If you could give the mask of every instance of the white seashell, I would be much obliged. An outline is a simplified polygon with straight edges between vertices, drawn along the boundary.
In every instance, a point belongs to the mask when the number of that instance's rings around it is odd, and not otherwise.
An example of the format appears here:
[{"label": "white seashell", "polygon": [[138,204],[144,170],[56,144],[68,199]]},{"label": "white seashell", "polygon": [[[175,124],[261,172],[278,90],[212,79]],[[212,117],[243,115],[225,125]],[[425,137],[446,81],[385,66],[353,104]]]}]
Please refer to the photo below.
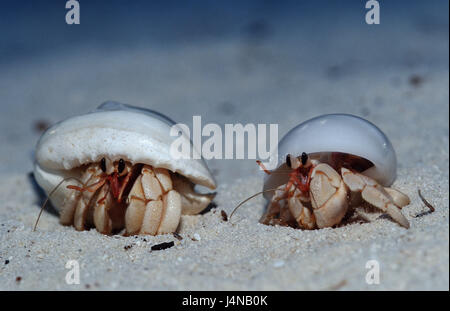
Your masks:
[{"label": "white seashell", "polygon": [[[328,114],[319,116],[304,122],[295,127],[286,134],[281,140],[278,145],[278,163],[273,175],[265,175],[264,186],[264,190],[275,188],[287,182],[288,178],[288,174],[279,174],[281,170],[290,170],[285,163],[286,155],[290,154],[298,156],[305,152],[309,154],[324,154],[332,152],[338,152],[352,154],[367,159],[375,165],[362,173],[376,180],[384,186],[388,186],[392,184],[396,177],[396,157],[395,152],[391,143],[384,133],[376,126],[370,122],[362,118],[348,114]],[[268,199],[272,196],[273,192],[267,192],[263,195]],[[322,158],[320,162],[325,162]]]},{"label": "white seashell", "polygon": [[[186,177],[195,184],[203,185],[212,189],[216,188],[215,181],[203,159],[172,159],[170,155],[170,144],[179,136],[170,136],[170,129],[174,122],[158,112],[113,102],[108,102],[101,105],[95,110],[89,113],[69,118],[54,125],[43,134],[36,147],[36,159],[34,173],[37,182],[48,193],[64,178],[69,176],[78,177],[80,172],[76,169],[81,165],[96,162],[105,156],[114,162],[121,158],[134,164],[141,163],[170,170]],[[57,206],[61,204],[70,191],[61,186],[51,201]],[[191,150],[199,154],[187,136],[183,136],[191,145]]]}]

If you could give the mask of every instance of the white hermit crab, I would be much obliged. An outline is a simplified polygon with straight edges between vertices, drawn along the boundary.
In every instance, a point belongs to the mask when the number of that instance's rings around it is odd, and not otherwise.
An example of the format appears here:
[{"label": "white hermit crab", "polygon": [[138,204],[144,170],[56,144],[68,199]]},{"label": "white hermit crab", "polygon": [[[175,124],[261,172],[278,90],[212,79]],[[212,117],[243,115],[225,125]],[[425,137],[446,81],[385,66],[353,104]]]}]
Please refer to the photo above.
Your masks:
[{"label": "white hermit crab", "polygon": [[285,135],[278,145],[279,164],[274,171],[264,171],[267,173],[264,184],[264,196],[270,200],[267,211],[260,220],[265,224],[282,224],[305,229],[330,227],[340,223],[349,210],[363,200],[388,214],[403,227],[409,228],[409,223],[399,209],[410,203],[409,197],[399,191],[389,187],[396,177],[396,155],[391,143],[383,132],[373,124],[362,118],[346,114],[330,114],[320,116],[301,123]]},{"label": "white hermit crab", "polygon": [[194,185],[198,184],[212,189],[216,187],[215,181],[203,160],[198,157],[175,159],[171,156],[170,149],[171,143],[176,139],[186,139],[192,148],[193,152],[197,152],[187,136],[174,137],[170,135],[170,129],[175,123],[159,113],[149,110],[112,102],[106,102],[90,113],[72,117],[54,125],[45,132],[37,144],[34,174],[36,181],[47,193],[52,203],[60,213],[60,222],[65,225],[74,225],[77,230],[83,230],[94,227],[101,233],[108,234],[125,229],[125,235],[142,234],[154,235],[174,232],[179,224],[181,214],[197,214],[208,206],[215,194],[201,194],[194,191]]}]

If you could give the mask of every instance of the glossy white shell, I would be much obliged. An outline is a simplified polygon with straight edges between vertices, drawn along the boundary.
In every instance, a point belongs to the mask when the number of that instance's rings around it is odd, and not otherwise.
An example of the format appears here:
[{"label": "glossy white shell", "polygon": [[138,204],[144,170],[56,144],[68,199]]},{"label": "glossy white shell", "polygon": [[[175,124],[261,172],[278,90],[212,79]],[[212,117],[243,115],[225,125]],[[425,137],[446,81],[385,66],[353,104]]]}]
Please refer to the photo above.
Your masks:
[{"label": "glossy white shell", "polygon": [[[101,105],[94,111],[86,114],[72,117],[56,124],[47,130],[40,139],[37,145],[35,154],[36,158],[34,173],[36,180],[40,186],[48,192],[56,186],[64,177],[77,175],[76,168],[84,164],[100,161],[102,157],[107,157],[113,161],[117,161],[121,158],[134,164],[139,163],[146,164],[176,172],[188,178],[194,183],[214,189],[216,185],[213,177],[202,159],[172,159],[169,152],[171,143],[179,136],[170,136],[170,127],[176,123],[163,115],[153,111],[113,102],[108,102]],[[197,152],[187,136],[183,136],[191,145],[193,152]],[[64,193],[55,194],[61,201]]]},{"label": "glossy white shell", "polygon": [[[388,186],[392,184],[396,177],[396,157],[395,152],[391,143],[384,133],[376,126],[370,122],[362,118],[348,114],[329,114],[316,117],[300,124],[288,132],[281,140],[278,145],[278,163],[276,171],[289,169],[284,162],[287,154],[298,156],[303,152],[309,153],[314,153],[339,152],[351,154],[364,158],[372,162],[375,165],[362,173],[376,180],[384,186]],[[264,185],[264,190],[272,189],[287,182],[288,177],[287,174],[276,174],[266,175]],[[273,193],[268,191],[264,196],[269,199]]]}]

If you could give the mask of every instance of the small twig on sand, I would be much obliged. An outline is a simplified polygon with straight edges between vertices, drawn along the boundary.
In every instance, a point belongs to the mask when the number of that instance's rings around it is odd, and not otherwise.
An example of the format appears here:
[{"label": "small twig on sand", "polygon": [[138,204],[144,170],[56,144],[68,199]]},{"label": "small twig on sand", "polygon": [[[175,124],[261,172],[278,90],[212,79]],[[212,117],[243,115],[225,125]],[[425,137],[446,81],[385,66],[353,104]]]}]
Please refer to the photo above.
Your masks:
[{"label": "small twig on sand", "polygon": [[325,289],[325,291],[336,291],[340,289],[342,287],[346,285],[347,285],[347,280],[344,279],[342,280],[338,283],[331,286]]},{"label": "small twig on sand", "polygon": [[181,241],[182,239],[183,241],[183,237],[179,234],[177,232],[173,232],[173,236],[177,239]]},{"label": "small twig on sand", "polygon": [[421,217],[432,213],[436,210],[435,209],[422,195],[420,189],[418,189],[418,194],[422,201],[429,209],[429,211],[426,211],[419,214],[414,217],[418,218],[416,217]]},{"label": "small twig on sand", "polygon": [[222,220],[226,222],[227,220],[228,222],[228,217],[225,211],[223,210],[221,210],[221,212]]},{"label": "small twig on sand", "polygon": [[151,251],[155,251],[164,250],[166,249],[174,246],[174,242],[172,241],[170,242],[165,242],[155,245],[154,244],[151,248]]}]

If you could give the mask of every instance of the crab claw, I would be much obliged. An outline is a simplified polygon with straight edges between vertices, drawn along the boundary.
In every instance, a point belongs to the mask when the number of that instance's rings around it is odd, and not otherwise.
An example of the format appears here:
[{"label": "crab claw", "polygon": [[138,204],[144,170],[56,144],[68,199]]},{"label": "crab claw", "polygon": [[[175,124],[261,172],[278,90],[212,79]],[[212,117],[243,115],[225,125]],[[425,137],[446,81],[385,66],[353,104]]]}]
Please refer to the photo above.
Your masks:
[{"label": "crab claw", "polygon": [[216,193],[210,193],[204,194],[196,192],[194,188],[195,184],[183,176],[177,174],[173,176],[173,181],[174,189],[179,193],[181,197],[182,207],[182,215],[194,215],[199,213],[205,209],[215,197]]},{"label": "crab claw", "polygon": [[338,173],[330,166],[324,163],[319,163],[314,169],[312,174],[310,186],[311,200],[317,225],[319,228],[330,227],[340,222],[346,214],[348,208],[347,195],[347,188]]}]

